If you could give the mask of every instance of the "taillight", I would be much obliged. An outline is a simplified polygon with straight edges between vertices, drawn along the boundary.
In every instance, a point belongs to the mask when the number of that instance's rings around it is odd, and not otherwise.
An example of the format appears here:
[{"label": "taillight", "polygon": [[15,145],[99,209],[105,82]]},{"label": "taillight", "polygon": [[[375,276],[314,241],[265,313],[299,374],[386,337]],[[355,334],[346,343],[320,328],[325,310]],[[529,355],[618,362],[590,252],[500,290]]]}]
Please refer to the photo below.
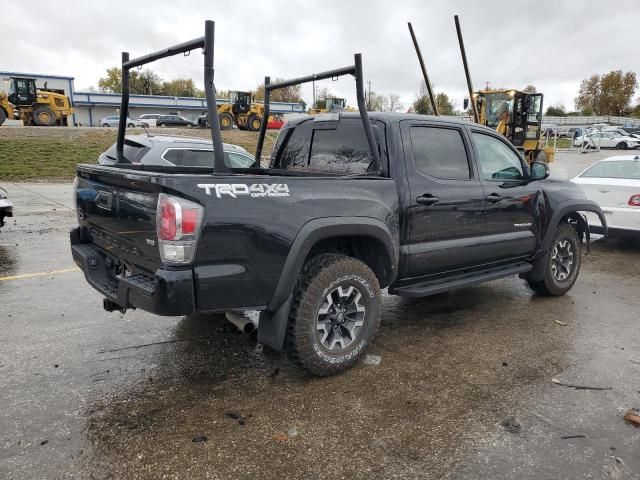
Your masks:
[{"label": "taillight", "polygon": [[196,203],[177,197],[165,194],[160,194],[158,200],[156,221],[160,255],[164,264],[189,264],[193,262],[202,219],[203,207]]},{"label": "taillight", "polygon": [[640,192],[639,194],[635,194],[630,197],[628,201],[628,205],[632,206],[636,206],[640,207]]},{"label": "taillight", "polygon": [[165,197],[160,200],[158,206],[158,215],[159,219],[158,230],[158,238],[161,240],[174,240],[177,233],[177,223],[176,208],[173,202],[169,199]]},{"label": "taillight", "polygon": [[633,195],[629,198],[628,205],[633,206],[639,206],[640,208],[640,194],[637,194]]}]

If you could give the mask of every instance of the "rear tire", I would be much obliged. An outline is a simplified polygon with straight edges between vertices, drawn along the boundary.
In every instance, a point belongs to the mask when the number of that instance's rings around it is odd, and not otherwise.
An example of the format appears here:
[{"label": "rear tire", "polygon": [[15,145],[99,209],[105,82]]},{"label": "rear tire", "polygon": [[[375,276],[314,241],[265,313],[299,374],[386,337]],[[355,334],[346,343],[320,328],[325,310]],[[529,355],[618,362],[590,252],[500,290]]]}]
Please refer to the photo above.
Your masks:
[{"label": "rear tire", "polygon": [[577,232],[573,226],[565,223],[559,226],[552,240],[549,253],[540,260],[545,262],[543,280],[539,281],[527,280],[529,287],[536,292],[542,295],[549,296],[562,296],[571,289],[577,279],[581,263],[581,246],[580,239]]},{"label": "rear tire", "polygon": [[101,126],[106,127],[107,127],[107,128],[111,126],[109,125],[111,124],[105,123]]},{"label": "rear tire", "polygon": [[130,128],[134,128],[136,126],[132,123],[130,123],[126,125],[128,126],[126,127]]},{"label": "rear tire", "polygon": [[369,346],[377,330],[380,320],[380,309],[381,297],[378,279],[368,266],[355,258],[337,254],[321,254],[306,262],[295,286],[285,343],[285,347],[289,357],[294,363],[316,376],[327,376],[339,373],[353,366]]},{"label": "rear tire", "polygon": [[628,146],[626,142],[621,142],[617,144],[616,147],[617,150],[625,150],[629,147]]},{"label": "rear tire", "polygon": [[56,117],[55,113],[52,108],[46,105],[41,105],[34,110],[32,116],[33,121],[35,125],[40,126],[54,126],[56,122]]},{"label": "rear tire", "polygon": [[223,113],[219,115],[219,122],[221,130],[229,130],[233,128],[233,123],[234,123],[232,115],[228,113]]},{"label": "rear tire", "polygon": [[4,123],[7,117],[6,113],[1,107],[0,109],[0,126]]}]

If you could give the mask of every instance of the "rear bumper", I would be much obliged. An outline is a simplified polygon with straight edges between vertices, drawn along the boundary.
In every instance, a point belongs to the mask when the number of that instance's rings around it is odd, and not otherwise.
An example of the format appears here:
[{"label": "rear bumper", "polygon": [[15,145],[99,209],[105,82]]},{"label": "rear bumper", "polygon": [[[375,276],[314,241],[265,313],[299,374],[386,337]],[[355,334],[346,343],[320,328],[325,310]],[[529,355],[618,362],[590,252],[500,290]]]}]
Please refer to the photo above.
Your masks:
[{"label": "rear bumper", "polygon": [[117,260],[106,251],[90,243],[81,242],[80,228],[76,228],[70,233],[71,249],[74,261],[83,272],[88,283],[108,299],[123,308],[138,308],[158,315],[169,316],[185,315],[195,312],[195,306],[193,272],[191,268],[171,270],[165,269],[159,269],[152,275],[139,274],[127,276],[116,276],[107,265]]}]

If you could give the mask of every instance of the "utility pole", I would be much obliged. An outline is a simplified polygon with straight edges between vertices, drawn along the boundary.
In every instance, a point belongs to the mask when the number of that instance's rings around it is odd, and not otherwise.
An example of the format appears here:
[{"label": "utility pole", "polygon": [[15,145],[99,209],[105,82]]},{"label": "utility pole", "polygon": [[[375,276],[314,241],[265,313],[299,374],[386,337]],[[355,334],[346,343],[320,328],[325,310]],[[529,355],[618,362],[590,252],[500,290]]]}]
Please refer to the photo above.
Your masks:
[{"label": "utility pole", "polygon": [[371,82],[369,79],[368,84],[368,98],[367,96],[368,102],[367,109],[370,110],[372,109],[371,89]]},{"label": "utility pole", "polygon": [[312,83],[313,93],[313,103],[312,108],[315,108],[316,102],[316,92],[315,81],[314,79]]}]

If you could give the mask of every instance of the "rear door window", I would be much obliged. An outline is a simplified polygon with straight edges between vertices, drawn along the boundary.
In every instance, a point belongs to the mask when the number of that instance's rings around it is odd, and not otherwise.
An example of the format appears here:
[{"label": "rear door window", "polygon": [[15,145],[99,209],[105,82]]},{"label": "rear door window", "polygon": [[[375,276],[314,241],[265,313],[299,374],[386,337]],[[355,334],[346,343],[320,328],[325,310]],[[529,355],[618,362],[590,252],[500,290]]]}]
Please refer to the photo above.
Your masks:
[{"label": "rear door window", "polygon": [[465,147],[461,132],[457,129],[421,126],[411,127],[410,135],[414,160],[416,169],[430,176],[443,179],[456,179],[463,180],[471,178],[471,172]]}]

